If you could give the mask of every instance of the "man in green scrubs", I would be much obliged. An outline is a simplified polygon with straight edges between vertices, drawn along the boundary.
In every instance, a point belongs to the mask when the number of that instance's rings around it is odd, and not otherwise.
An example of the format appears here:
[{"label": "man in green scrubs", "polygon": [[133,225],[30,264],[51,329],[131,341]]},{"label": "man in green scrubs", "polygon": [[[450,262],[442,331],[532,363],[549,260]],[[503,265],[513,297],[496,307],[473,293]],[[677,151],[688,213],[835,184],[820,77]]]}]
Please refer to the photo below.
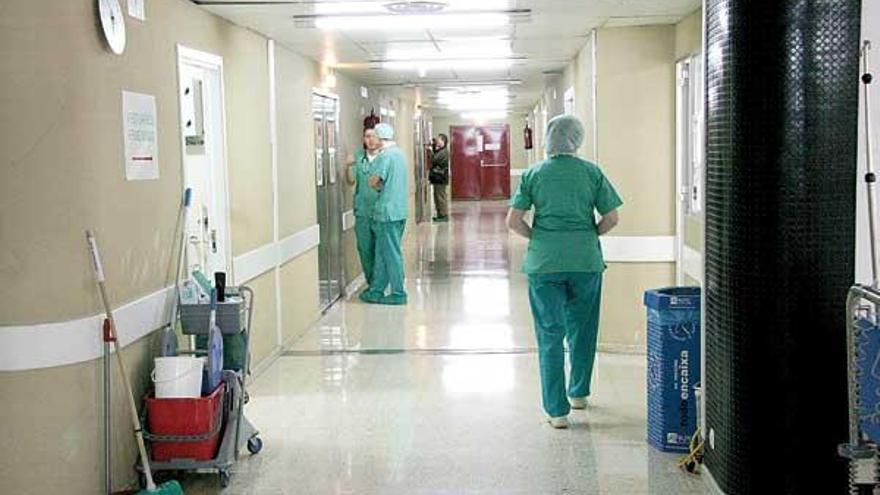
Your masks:
[{"label": "man in green scrubs", "polygon": [[[382,141],[382,150],[376,159],[370,180],[370,185],[380,193],[374,206],[373,229],[376,241],[376,255],[371,287],[360,295],[361,300],[370,303],[401,305],[406,304],[407,298],[404,283],[404,270],[401,243],[408,215],[408,170],[404,154],[394,142],[394,131],[390,125],[382,123],[376,126],[376,134]],[[390,285],[390,293],[386,295],[386,290]]]},{"label": "man in green scrubs", "polygon": [[[529,295],[538,345],[543,404],[551,426],[564,429],[568,424],[567,417],[571,408],[583,409],[590,394],[590,383],[596,351],[603,270],[605,266],[599,238],[618,224],[617,210],[623,202],[598,166],[575,156],[583,140],[584,128],[578,119],[568,114],[551,119],[547,125],[545,142],[548,159],[532,166],[524,173],[508,214],[509,229],[530,239],[523,269],[529,280]],[[564,339],[568,342],[571,370],[567,390],[564,369]],[[534,207],[532,226],[525,222],[524,214]]]},{"label": "man in green scrubs", "polygon": [[370,128],[363,131],[364,146],[348,159],[349,171],[349,182],[354,185],[354,200],[355,230],[358,253],[368,287],[371,283],[374,267],[376,241],[373,231],[373,218],[375,204],[379,196],[379,192],[369,186],[369,178],[375,168],[375,159],[379,152],[381,144],[374,129]]}]

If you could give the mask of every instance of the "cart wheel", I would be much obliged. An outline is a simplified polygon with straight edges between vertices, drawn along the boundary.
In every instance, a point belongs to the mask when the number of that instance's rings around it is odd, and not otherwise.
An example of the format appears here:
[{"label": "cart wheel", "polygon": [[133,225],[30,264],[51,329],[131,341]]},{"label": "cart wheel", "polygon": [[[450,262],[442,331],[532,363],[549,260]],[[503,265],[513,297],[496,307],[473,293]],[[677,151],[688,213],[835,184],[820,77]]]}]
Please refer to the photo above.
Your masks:
[{"label": "cart wheel", "polygon": [[248,392],[246,390],[244,393],[244,404],[248,404],[250,400],[250,397]]},{"label": "cart wheel", "polygon": [[258,436],[254,436],[249,439],[247,445],[248,451],[252,454],[258,454],[262,450],[263,444],[262,440]]},{"label": "cart wheel", "polygon": [[222,470],[219,472],[219,476],[220,484],[222,488],[226,488],[228,487],[230,483],[231,477],[230,473],[226,470]]}]

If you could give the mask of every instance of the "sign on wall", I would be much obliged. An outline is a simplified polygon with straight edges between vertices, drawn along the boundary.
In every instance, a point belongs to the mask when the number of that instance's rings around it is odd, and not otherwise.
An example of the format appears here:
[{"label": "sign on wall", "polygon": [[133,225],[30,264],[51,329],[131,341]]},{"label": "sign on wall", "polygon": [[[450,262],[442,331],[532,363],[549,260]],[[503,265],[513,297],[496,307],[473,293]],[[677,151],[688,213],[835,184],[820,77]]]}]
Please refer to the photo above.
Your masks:
[{"label": "sign on wall", "polygon": [[157,119],[155,96],[151,95],[123,91],[123,129],[126,179],[130,181],[137,180],[153,180],[159,178]]}]

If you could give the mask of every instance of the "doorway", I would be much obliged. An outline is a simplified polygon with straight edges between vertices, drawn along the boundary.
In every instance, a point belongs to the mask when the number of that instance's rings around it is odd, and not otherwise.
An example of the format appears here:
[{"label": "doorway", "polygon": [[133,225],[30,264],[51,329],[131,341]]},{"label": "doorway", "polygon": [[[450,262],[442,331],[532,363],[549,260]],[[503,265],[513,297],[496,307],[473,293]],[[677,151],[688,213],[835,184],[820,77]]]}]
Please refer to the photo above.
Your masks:
[{"label": "doorway", "polygon": [[505,124],[482,126],[454,126],[450,127],[451,139],[451,159],[450,170],[452,189],[452,199],[457,200],[473,200],[506,199],[510,197],[510,144],[509,125]]},{"label": "doorway", "polygon": [[319,290],[321,310],[325,311],[341,297],[343,292],[343,268],[342,235],[343,231],[342,184],[337,158],[337,148],[339,127],[338,120],[338,96],[314,92],[312,99],[312,110],[315,140],[316,204],[317,217],[320,229],[319,260]]},{"label": "doorway", "polygon": [[223,74],[223,62],[222,57],[178,45],[179,100],[184,188],[192,189],[192,200],[187,222],[186,263],[187,273],[199,270],[211,279],[214,272],[229,272],[231,248],[229,230],[228,190],[226,156]]},{"label": "doorway", "polygon": [[676,65],[676,180],[679,194],[676,211],[676,283],[679,285],[699,283],[703,280],[702,257],[703,193],[705,150],[703,68],[703,60],[699,53],[679,61]]}]

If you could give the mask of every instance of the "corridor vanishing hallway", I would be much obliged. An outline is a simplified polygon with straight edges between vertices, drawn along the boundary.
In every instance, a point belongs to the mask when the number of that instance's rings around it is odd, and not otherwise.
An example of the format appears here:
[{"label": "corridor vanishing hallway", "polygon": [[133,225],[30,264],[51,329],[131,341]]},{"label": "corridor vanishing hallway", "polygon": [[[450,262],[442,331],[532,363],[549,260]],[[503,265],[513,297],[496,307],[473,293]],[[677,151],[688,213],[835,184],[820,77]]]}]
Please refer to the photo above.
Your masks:
[{"label": "corridor vanishing hallway", "polygon": [[[645,443],[645,358],[641,355],[599,354],[592,402],[587,411],[573,411],[569,430],[554,430],[545,424],[541,408],[536,352],[527,297],[527,279],[518,271],[526,242],[507,234],[505,202],[456,203],[450,224],[423,224],[406,237],[407,281],[411,304],[403,307],[368,306],[353,298],[340,302],[253,382],[248,415],[260,427],[265,446],[260,456],[245,456],[233,469],[232,483],[225,493],[246,494],[643,494],[703,494],[703,482],[676,469],[676,456],[660,454]],[[213,493],[218,489],[216,476],[189,475],[182,480],[188,493]]]}]

